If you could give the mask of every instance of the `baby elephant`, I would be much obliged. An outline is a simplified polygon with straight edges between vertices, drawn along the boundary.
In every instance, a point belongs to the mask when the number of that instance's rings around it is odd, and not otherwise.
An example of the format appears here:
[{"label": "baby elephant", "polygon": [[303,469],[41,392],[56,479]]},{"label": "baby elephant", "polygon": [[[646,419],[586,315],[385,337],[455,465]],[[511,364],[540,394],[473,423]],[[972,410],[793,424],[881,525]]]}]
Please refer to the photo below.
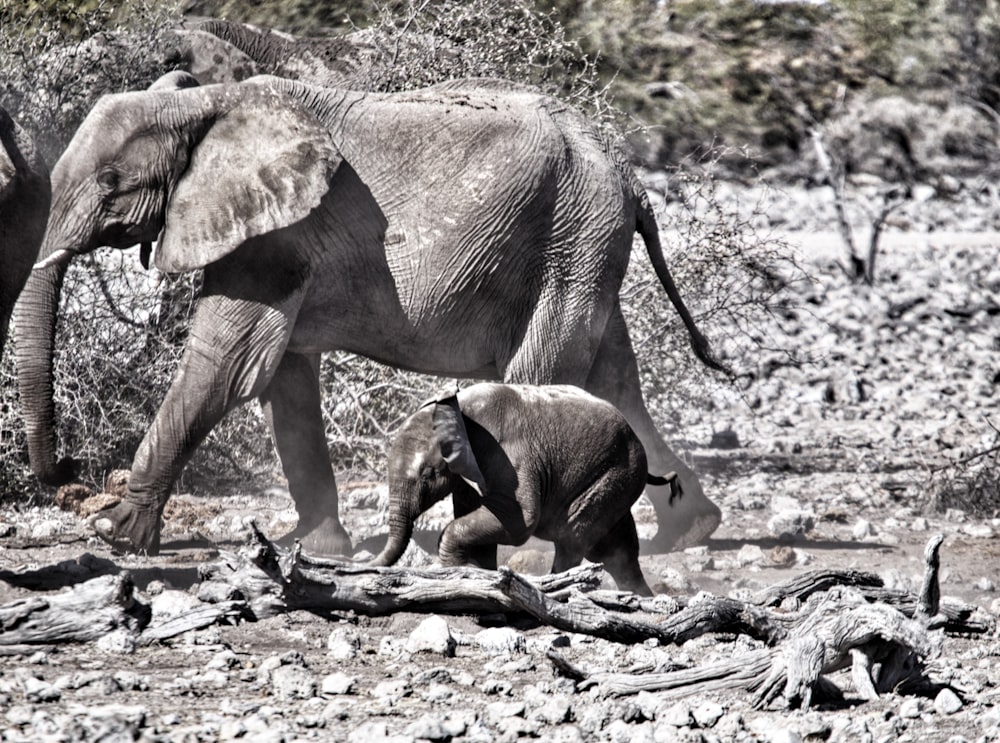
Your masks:
[{"label": "baby elephant", "polygon": [[393,565],[406,549],[417,517],[451,492],[456,516],[439,537],[439,558],[444,565],[474,564],[496,570],[498,544],[521,545],[532,535],[554,542],[553,573],[579,565],[582,558],[602,563],[621,589],[651,595],[638,563],[638,537],[630,509],[647,484],[673,484],[671,500],[680,494],[675,474],[662,479],[648,475],[645,450],[622,414],[610,404],[573,386],[479,384],[428,401],[404,422],[389,452],[390,532],[386,547],[371,564]]}]

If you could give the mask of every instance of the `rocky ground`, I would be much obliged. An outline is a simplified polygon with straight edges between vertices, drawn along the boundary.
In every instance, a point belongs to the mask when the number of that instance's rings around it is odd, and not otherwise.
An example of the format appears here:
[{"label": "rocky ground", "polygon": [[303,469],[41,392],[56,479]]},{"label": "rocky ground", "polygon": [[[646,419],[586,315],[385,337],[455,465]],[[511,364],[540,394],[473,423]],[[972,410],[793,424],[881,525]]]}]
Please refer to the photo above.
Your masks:
[{"label": "rocky ground", "polygon": [[[876,572],[888,587],[920,590],[924,546],[934,533],[943,533],[941,593],[981,607],[984,622],[1000,615],[1000,521],[996,455],[976,456],[997,445],[1000,299],[1000,205],[986,186],[970,182],[923,190],[907,207],[897,211],[883,241],[875,287],[852,286],[833,265],[842,253],[827,192],[792,189],[771,195],[760,225],[782,232],[816,280],[801,287],[801,305],[787,319],[790,342],[816,362],[796,369],[764,356],[756,382],[740,394],[719,389],[716,415],[686,428],[681,444],[725,514],[723,524],[707,545],[676,554],[643,556],[643,568],[656,591],[689,596],[701,591],[739,597],[816,567]],[[555,674],[545,652],[552,646],[585,670],[646,672],[671,666],[692,667],[753,651],[760,643],[732,635],[707,635],[678,646],[626,645],[522,623],[499,627],[495,617],[397,615],[381,618],[347,615],[333,620],[298,611],[267,620],[192,631],[161,645],[136,649],[114,635],[88,645],[56,646],[0,660],[0,737],[6,740],[382,740],[489,741],[536,737],[545,740],[986,741],[1000,738],[1000,638],[995,634],[945,638],[928,671],[943,690],[928,697],[888,694],[868,703],[858,698],[847,671],[832,677],[846,692],[846,701],[801,711],[754,710],[747,695],[729,692],[680,698],[649,692],[608,699]],[[258,493],[214,499],[177,497],[158,558],[112,557],[75,516],[47,506],[25,510],[6,503],[0,513],[0,604],[37,595],[25,586],[45,568],[67,561],[81,570],[109,559],[131,574],[154,615],[184,612],[192,606],[198,566],[239,545],[251,512],[268,535],[287,532],[295,516],[280,487]],[[358,541],[384,530],[384,487],[376,483],[345,483],[341,511]],[[524,572],[546,568],[545,545],[530,543],[515,560]],[[635,510],[642,537],[654,532],[652,509],[640,500]],[[432,534],[444,516],[439,510],[419,525]],[[726,196],[752,203],[758,196],[744,189]]]}]

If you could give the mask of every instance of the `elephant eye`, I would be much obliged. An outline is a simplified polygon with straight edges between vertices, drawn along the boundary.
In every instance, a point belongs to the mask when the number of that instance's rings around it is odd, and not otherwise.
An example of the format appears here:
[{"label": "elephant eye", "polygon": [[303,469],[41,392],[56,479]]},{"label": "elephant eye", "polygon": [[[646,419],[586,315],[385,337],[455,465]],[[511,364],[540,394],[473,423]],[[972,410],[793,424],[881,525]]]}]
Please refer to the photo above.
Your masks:
[{"label": "elephant eye", "polygon": [[112,169],[105,169],[100,172],[97,177],[98,184],[101,188],[109,191],[114,190],[118,187],[120,180],[120,176],[118,172]]}]

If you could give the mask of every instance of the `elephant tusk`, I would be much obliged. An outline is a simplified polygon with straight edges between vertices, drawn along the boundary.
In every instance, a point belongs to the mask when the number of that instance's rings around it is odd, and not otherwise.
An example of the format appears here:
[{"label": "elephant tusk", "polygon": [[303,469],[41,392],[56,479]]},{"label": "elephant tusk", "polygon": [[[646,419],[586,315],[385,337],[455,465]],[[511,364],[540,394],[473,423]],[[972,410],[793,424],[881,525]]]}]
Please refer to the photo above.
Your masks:
[{"label": "elephant tusk", "polygon": [[44,259],[34,264],[32,270],[41,270],[52,266],[61,265],[69,262],[76,254],[74,251],[63,249],[54,252]]}]

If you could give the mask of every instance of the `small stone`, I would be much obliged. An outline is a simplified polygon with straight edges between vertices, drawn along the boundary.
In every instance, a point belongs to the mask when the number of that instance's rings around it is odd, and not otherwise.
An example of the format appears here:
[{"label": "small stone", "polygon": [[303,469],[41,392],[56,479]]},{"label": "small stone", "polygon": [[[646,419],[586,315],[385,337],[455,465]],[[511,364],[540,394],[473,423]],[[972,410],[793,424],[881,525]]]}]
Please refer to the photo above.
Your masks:
[{"label": "small stone", "polygon": [[677,702],[657,712],[656,720],[678,728],[689,726],[693,723],[694,719],[690,708],[685,702]]},{"label": "small stone", "polygon": [[923,532],[927,531],[930,527],[927,519],[923,517],[918,517],[913,520],[910,527],[911,531],[919,532]]},{"label": "small stone", "polygon": [[795,564],[796,558],[795,550],[788,545],[777,545],[770,551],[769,560],[771,565],[779,567],[788,567]]},{"label": "small stone", "polygon": [[797,732],[788,728],[780,727],[772,727],[769,732],[767,739],[768,743],[802,743],[802,736]]},{"label": "small stone", "polygon": [[718,703],[710,701],[706,701],[701,704],[692,711],[695,720],[699,727],[704,728],[711,728],[718,722],[725,712],[724,708]]},{"label": "small stone", "polygon": [[275,696],[283,700],[292,700],[309,699],[316,695],[317,683],[312,674],[304,668],[298,665],[282,665],[272,671],[271,676],[272,689]]},{"label": "small stone", "polygon": [[100,637],[95,644],[98,649],[109,654],[117,654],[122,655],[134,653],[136,648],[136,639],[134,634],[125,628],[121,628],[111,631]]},{"label": "small stone", "polygon": [[876,532],[871,522],[865,519],[859,519],[854,526],[851,533],[853,539],[857,541],[862,541],[870,539],[874,536]]},{"label": "small stone", "polygon": [[531,718],[547,725],[559,725],[570,720],[572,708],[571,699],[566,695],[560,694],[542,696],[544,703],[531,711]]},{"label": "small stone", "polygon": [[506,562],[507,567],[519,574],[536,575],[544,575],[550,571],[554,554],[535,549],[521,549],[511,555]]},{"label": "small stone", "polygon": [[449,740],[454,737],[452,733],[446,731],[444,722],[441,718],[425,714],[406,728],[405,733],[414,739],[436,741],[444,741]]},{"label": "small stone", "polygon": [[349,660],[355,658],[359,653],[361,646],[361,638],[357,631],[352,628],[340,627],[333,630],[329,636],[327,642],[328,655],[337,660]]},{"label": "small stone", "polygon": [[769,519],[767,527],[770,534],[781,541],[795,541],[814,529],[815,522],[813,513],[801,510],[788,510],[777,513]]},{"label": "small stone", "polygon": [[982,577],[974,583],[974,587],[978,590],[984,592],[993,592],[995,589],[995,585],[992,580],[986,577]]},{"label": "small stone", "polygon": [[357,678],[340,672],[336,672],[323,677],[320,687],[320,693],[325,696],[331,696],[351,694],[356,686],[357,682]]},{"label": "small stone", "polygon": [[488,722],[493,725],[498,725],[499,722],[514,717],[523,717],[525,713],[526,709],[524,702],[516,701],[512,702],[493,702],[488,704],[485,711],[485,716]]},{"label": "small stone", "polygon": [[659,573],[659,578],[663,588],[672,593],[683,594],[694,592],[696,588],[695,584],[686,576],[674,568],[666,568]]},{"label": "small stone", "polygon": [[900,718],[907,719],[918,719],[921,715],[923,706],[920,699],[911,697],[903,700],[899,707],[898,714]]},{"label": "small stone", "polygon": [[434,614],[422,621],[411,633],[406,642],[406,650],[411,653],[426,652],[439,654],[449,657],[454,656],[457,644],[445,619]]},{"label": "small stone", "polygon": [[382,703],[388,706],[392,706],[405,697],[409,696],[413,692],[410,684],[404,679],[392,679],[378,683],[371,692],[372,696],[376,698]]},{"label": "small stone", "polygon": [[746,544],[741,547],[736,556],[736,562],[742,567],[750,565],[759,564],[764,561],[764,553],[761,547],[755,544]]},{"label": "small stone", "polygon": [[981,523],[977,523],[975,524],[966,524],[962,526],[960,531],[964,534],[974,538],[985,539],[994,538],[994,531],[989,525]]},{"label": "small stone", "polygon": [[960,711],[963,707],[963,703],[956,693],[949,688],[944,688],[936,696],[934,702],[934,708],[937,713],[943,715],[951,715]]},{"label": "small stone", "polygon": [[28,676],[23,679],[23,687],[25,700],[31,703],[58,701],[61,697],[61,691],[52,684],[36,678],[32,676]]},{"label": "small stone", "polygon": [[493,627],[482,630],[474,636],[475,641],[480,648],[491,654],[514,653],[522,653],[527,651],[527,641],[523,634],[509,627]]},{"label": "small stone", "polygon": [[383,721],[367,721],[350,732],[347,737],[347,743],[374,743],[387,740],[389,736],[387,723]]}]

